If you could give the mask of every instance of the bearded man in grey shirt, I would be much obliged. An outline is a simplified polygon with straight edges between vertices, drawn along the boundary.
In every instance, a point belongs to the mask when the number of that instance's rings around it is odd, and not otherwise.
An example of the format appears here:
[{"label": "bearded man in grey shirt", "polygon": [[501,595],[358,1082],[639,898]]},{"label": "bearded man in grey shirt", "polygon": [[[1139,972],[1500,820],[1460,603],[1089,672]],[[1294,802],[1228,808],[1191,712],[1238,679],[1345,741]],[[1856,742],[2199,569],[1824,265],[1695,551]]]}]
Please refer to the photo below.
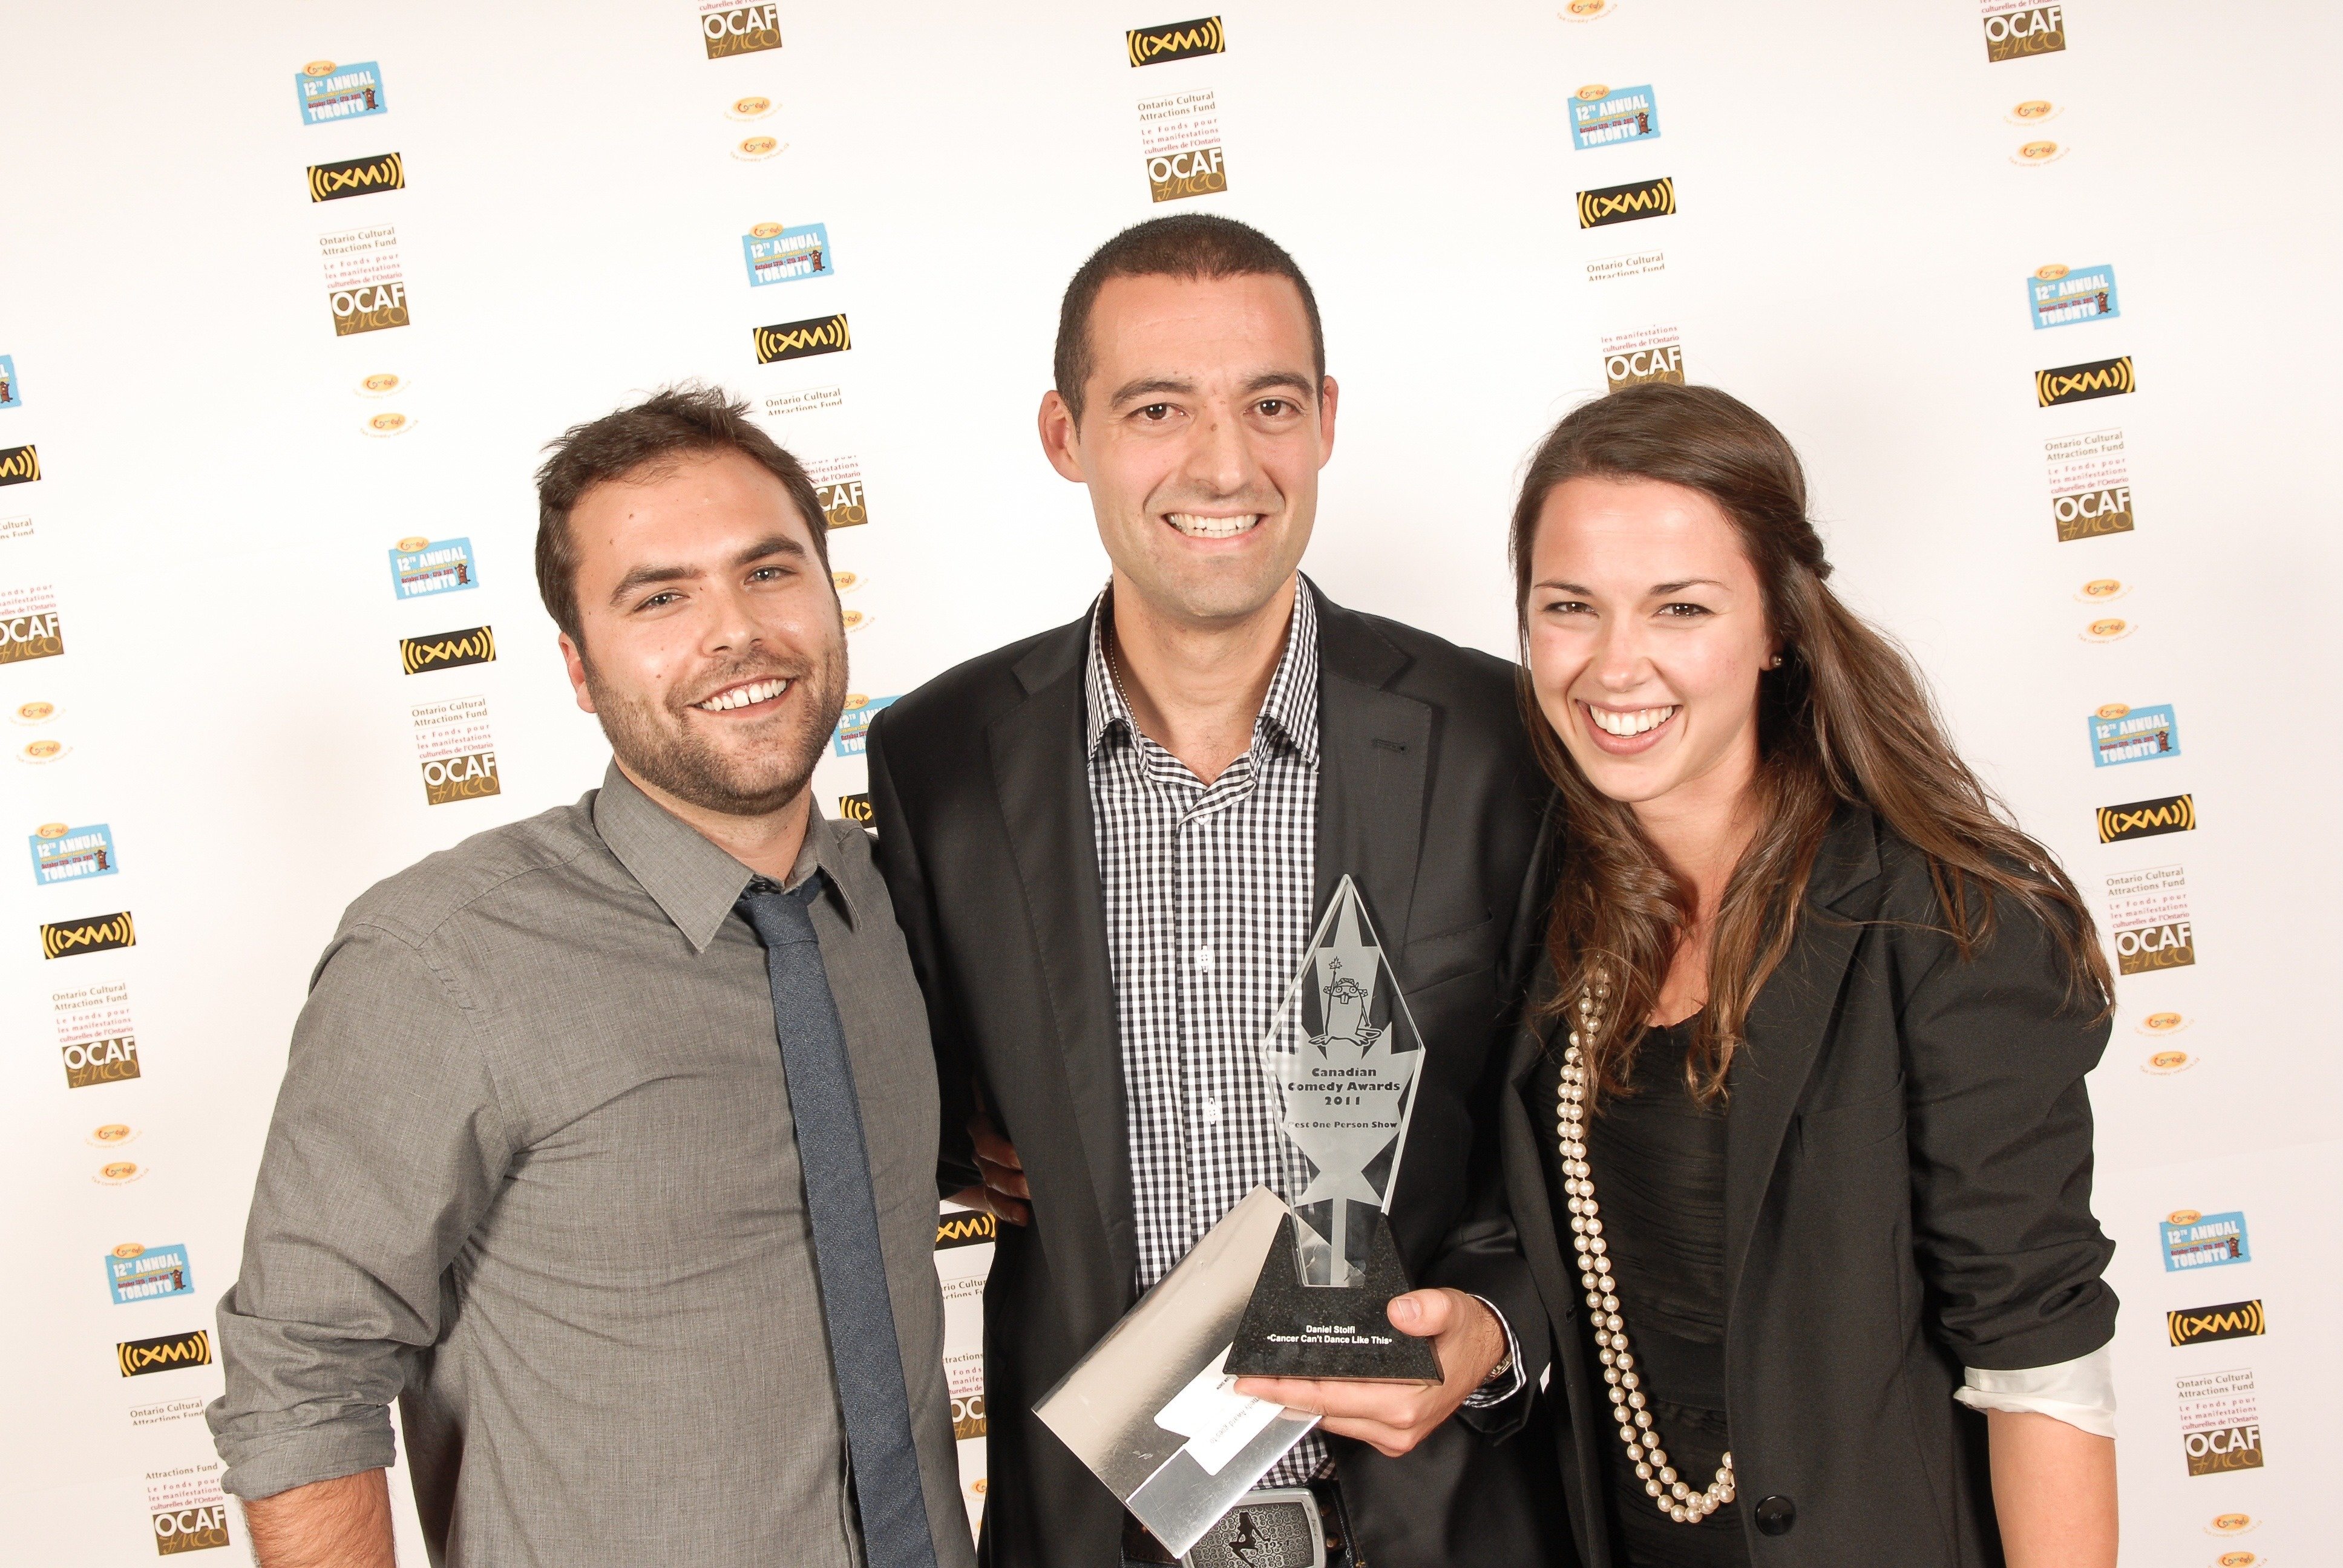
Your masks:
[{"label": "bearded man in grey shirt", "polygon": [[434,1563],[963,1568],[971,1562],[940,1361],[941,1304],[932,1259],[939,1108],[923,1008],[864,833],[812,809],[808,781],[845,698],[845,641],[816,496],[801,467],[719,392],[686,388],[570,430],[539,473],[538,578],[581,709],[598,716],[615,755],[602,787],[573,805],[477,836],[377,885],[350,907],[315,974],[266,1143],[238,1279],[218,1310],[227,1392],[206,1412],[263,1568],[388,1568],[390,1402],[401,1402],[418,1508]]}]

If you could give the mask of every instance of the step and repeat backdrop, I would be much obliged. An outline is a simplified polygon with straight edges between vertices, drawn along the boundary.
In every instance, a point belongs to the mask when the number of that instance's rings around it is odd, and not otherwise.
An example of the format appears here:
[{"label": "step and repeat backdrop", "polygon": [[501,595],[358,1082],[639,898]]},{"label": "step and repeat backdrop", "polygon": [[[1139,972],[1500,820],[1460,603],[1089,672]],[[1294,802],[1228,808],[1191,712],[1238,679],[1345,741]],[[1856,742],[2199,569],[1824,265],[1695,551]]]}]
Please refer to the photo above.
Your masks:
[{"label": "step and repeat backdrop", "polygon": [[[1972,757],[2089,894],[2120,972],[2115,1035],[2097,1077],[2099,1213],[2115,1241],[2127,1564],[2309,1563],[2331,1532],[2317,1490],[2343,1459],[2338,1264],[2337,906],[2333,437],[2338,222],[2317,181],[2338,150],[2329,81],[2343,23],[2307,2],[2217,14],[2182,4],[1664,0],[1242,3],[1195,18],[1094,0],[991,6],[595,0],[558,8],[253,0],[225,12],[18,6],[0,74],[13,133],[0,159],[0,803],[26,859],[0,880],[0,1154],[10,1287],[0,1308],[0,1561],[44,1568],[248,1550],[199,1413],[220,1387],[211,1311],[234,1275],[253,1172],[307,972],[349,898],[425,853],[592,788],[607,752],[570,699],[531,579],[532,468],[548,437],[663,383],[695,377],[743,396],[820,483],[850,639],[854,696],[816,781],[825,810],[860,817],[870,718],[958,659],[1080,614],[1106,573],[1082,492],[1050,472],[1032,433],[1062,281],[1100,239],[1152,214],[1222,211],[1278,236],[1318,284],[1343,416],[1309,569],[1338,599],[1509,653],[1503,524],[1521,458],[1574,404],[1650,378],[1718,383],[1775,417],[1804,448],[1845,591],[1916,650]],[[948,1212],[938,1226],[971,1516],[983,1493],[979,1323],[990,1221]]]}]

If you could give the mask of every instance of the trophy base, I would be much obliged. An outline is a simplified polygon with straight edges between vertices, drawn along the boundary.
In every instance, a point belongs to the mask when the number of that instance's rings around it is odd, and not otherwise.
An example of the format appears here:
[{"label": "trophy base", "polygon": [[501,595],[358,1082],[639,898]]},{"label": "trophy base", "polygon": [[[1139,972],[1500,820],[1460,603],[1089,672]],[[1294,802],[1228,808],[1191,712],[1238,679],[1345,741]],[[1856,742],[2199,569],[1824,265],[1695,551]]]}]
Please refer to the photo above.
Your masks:
[{"label": "trophy base", "polygon": [[1403,1333],[1391,1324],[1386,1310],[1389,1300],[1411,1289],[1386,1221],[1377,1212],[1361,1283],[1347,1288],[1303,1284],[1295,1261],[1299,1255],[1297,1222],[1289,1213],[1282,1222],[1279,1239],[1270,1249],[1223,1367],[1229,1375],[1394,1382],[1429,1385],[1443,1381],[1432,1341]]}]

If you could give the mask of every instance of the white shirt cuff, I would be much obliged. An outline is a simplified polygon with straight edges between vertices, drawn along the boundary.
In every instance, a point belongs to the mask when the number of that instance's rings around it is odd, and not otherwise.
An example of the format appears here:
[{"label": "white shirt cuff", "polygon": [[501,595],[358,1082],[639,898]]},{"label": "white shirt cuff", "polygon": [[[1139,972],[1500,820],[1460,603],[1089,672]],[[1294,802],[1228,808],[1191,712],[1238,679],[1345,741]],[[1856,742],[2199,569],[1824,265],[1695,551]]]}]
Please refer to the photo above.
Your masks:
[{"label": "white shirt cuff", "polygon": [[2114,1439],[2116,1405],[2110,1347],[2103,1346],[2084,1356],[2049,1366],[2006,1372],[1964,1368],[1965,1386],[1954,1391],[1956,1401],[1972,1409],[2045,1414],[2096,1436]]},{"label": "white shirt cuff", "polygon": [[1488,1308],[1505,1332],[1508,1362],[1508,1372],[1483,1384],[1464,1399],[1463,1408],[1483,1409],[1502,1403],[1520,1392],[1525,1381],[1517,1340],[1503,1313],[1485,1299],[1475,1295],[1475,1299]]}]

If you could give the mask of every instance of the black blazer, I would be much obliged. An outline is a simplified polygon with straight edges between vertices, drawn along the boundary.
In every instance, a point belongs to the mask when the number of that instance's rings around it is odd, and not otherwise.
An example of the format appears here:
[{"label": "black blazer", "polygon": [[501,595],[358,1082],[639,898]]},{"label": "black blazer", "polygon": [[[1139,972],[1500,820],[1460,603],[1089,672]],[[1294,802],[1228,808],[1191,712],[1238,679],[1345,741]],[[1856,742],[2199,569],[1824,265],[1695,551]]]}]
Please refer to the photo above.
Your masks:
[{"label": "black blazer", "polygon": [[[897,702],[876,720],[867,747],[879,859],[929,1002],[945,1107],[947,1189],[974,1179],[963,1128],[976,1085],[1020,1152],[1033,1195],[1031,1228],[1003,1227],[986,1294],[988,1498],[981,1556],[1017,1568],[1095,1568],[1117,1561],[1122,1513],[1113,1497],[1030,1411],[1134,1302],[1135,1240],[1120,1046],[1085,763],[1087,618],[957,667]],[[1321,908],[1346,870],[1360,881],[1429,1050],[1390,1219],[1412,1279],[1479,1293],[1516,1323],[1534,1382],[1544,1366],[1544,1311],[1505,1211],[1494,1125],[1510,1031],[1503,971],[1543,796],[1514,709],[1510,665],[1394,623],[1341,609],[1321,598],[1321,777],[1314,892]],[[1400,1461],[1343,1439],[1332,1440],[1355,1535],[1374,1567],[1550,1562],[1563,1538],[1547,1451],[1534,1439],[1493,1445],[1452,1421]],[[1528,1421],[1526,1395],[1477,1424],[1507,1436]]]},{"label": "black blazer", "polygon": [[[2065,982],[2041,924],[2003,901],[1995,937],[1965,963],[1945,934],[1925,859],[1866,811],[1845,809],[1833,823],[1818,858],[1791,951],[1759,995],[1728,1076],[1725,1359],[1731,1448],[1751,1563],[1805,1568],[1961,1568],[2003,1562],[1990,1495],[1982,1417],[1954,1403],[1964,1365],[2005,1371],[2053,1364],[2087,1354],[2112,1338],[2117,1302],[2099,1276],[2113,1250],[2089,1209],[2093,1122],[2083,1078],[2098,1062],[2109,1029],[2065,1003]],[[1552,1400],[1564,1484],[1586,1568],[1608,1568],[1602,1445],[1616,1442],[1605,1390],[1578,1351],[1583,1295],[1574,1254],[1556,1229],[1540,1141],[1554,1137],[1554,1106],[1527,1095],[1547,1035],[1534,1000],[1515,1035],[1503,1127],[1509,1194],[1559,1344]],[[1518,920],[1517,974],[1553,977],[1537,967],[1546,880],[1537,878]]]}]

